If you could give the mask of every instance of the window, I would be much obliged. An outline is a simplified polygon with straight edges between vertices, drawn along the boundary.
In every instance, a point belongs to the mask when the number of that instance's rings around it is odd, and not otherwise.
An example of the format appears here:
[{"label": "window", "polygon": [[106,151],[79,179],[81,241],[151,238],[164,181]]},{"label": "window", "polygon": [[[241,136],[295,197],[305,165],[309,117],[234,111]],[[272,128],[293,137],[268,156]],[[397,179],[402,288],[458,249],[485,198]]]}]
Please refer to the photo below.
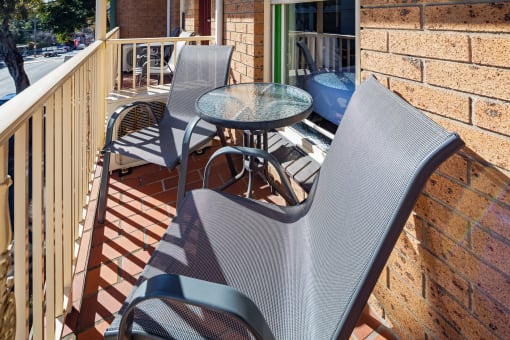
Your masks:
[{"label": "window", "polygon": [[355,0],[333,0],[313,2],[298,2],[294,0],[295,3],[274,4],[274,19],[273,29],[274,35],[274,63],[273,68],[275,81],[294,85],[304,89],[310,93],[314,99],[314,112],[306,122],[297,124],[294,128],[314,143],[328,147],[329,141],[336,129],[343,115],[346,106],[355,88]]}]

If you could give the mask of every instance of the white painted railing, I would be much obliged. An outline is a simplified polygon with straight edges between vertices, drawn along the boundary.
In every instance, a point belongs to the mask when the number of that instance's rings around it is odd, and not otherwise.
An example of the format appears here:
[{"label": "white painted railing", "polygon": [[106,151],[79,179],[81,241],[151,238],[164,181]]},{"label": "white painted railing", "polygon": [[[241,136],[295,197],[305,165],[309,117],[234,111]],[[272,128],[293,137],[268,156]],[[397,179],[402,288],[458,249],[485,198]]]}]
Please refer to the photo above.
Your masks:
[{"label": "white painted railing", "polygon": [[[106,45],[104,41],[97,41],[2,106],[0,110],[0,178],[8,184],[8,174],[13,177],[13,243],[10,236],[11,231],[7,210],[1,215],[2,227],[1,251],[5,253],[9,245],[13,246],[14,264],[14,287],[16,310],[16,339],[27,339],[31,331],[34,339],[52,339],[60,336],[65,315],[71,301],[70,290],[79,240],[93,172],[97,163],[98,150],[102,147],[104,139],[105,105],[106,89],[104,77]],[[4,191],[0,204],[6,205],[7,195]],[[9,147],[13,153],[8,157]]]},{"label": "white painted railing", "polygon": [[354,66],[355,48],[354,49],[355,36],[324,33],[295,31],[289,33],[289,65],[289,71],[291,74],[296,73],[307,68],[306,61],[300,53],[296,43],[300,40],[303,40],[308,48],[317,67],[329,71],[337,71]]},{"label": "white painted railing", "polygon": [[169,37],[147,38],[125,39],[108,39],[107,44],[107,74],[112,76],[108,81],[107,86],[117,92],[122,90],[135,91],[142,91],[146,88],[156,85],[167,85],[171,82],[170,67],[174,68],[178,57],[170,59],[172,52],[178,54],[180,48],[187,44],[200,44],[204,42],[214,43],[214,36],[193,36],[191,37]]},{"label": "white painted railing", "polygon": [[[15,310],[8,302],[15,300],[16,339],[51,339],[60,338],[65,316],[71,306],[71,287],[86,208],[89,198],[91,182],[100,150],[104,142],[106,111],[106,99],[111,91],[118,91],[122,80],[122,45],[130,45],[135,49],[142,44],[155,46],[182,41],[199,44],[203,41],[212,41],[214,37],[123,39],[118,39],[119,33],[117,28],[108,34],[105,41],[97,41],[12,99],[0,108],[0,278],[3,289],[0,293],[0,308],[4,311]],[[8,192],[12,176],[14,186],[11,208],[14,217],[12,229],[9,216]],[[11,256],[14,260],[14,280],[6,278]],[[2,333],[9,332],[8,322],[0,322]],[[2,315],[3,320],[11,320],[13,325],[14,316]],[[133,80],[131,90],[141,91]],[[14,300],[10,290],[14,285]],[[147,58],[151,57],[149,48]]]}]

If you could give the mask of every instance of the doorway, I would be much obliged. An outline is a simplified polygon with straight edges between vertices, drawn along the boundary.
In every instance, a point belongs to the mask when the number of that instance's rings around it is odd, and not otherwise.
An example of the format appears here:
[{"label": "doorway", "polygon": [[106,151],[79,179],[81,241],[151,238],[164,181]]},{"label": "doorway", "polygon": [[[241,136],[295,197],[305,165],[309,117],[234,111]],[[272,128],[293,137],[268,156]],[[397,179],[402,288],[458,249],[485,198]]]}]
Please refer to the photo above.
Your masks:
[{"label": "doorway", "polygon": [[210,36],[211,34],[211,0],[199,0],[199,35],[204,36]]}]

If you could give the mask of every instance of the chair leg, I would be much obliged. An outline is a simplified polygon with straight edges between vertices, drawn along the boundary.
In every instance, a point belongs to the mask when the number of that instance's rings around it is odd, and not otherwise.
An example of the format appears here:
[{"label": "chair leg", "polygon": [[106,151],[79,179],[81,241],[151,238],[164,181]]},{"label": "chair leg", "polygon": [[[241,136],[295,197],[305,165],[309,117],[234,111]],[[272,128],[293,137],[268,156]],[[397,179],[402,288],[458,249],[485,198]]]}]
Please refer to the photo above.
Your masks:
[{"label": "chair leg", "polygon": [[97,219],[98,223],[103,224],[105,219],[106,209],[106,203],[108,193],[109,171],[109,167],[111,152],[105,152],[103,158],[103,169],[101,177],[100,187],[99,192],[97,212]]},{"label": "chair leg", "polygon": [[[228,165],[231,172],[232,177],[236,177],[237,176],[237,172],[235,168],[234,163],[230,154],[227,154],[226,156]],[[222,129],[220,128],[217,129],[217,134],[219,135],[222,146],[226,146],[227,144],[225,136]]]}]

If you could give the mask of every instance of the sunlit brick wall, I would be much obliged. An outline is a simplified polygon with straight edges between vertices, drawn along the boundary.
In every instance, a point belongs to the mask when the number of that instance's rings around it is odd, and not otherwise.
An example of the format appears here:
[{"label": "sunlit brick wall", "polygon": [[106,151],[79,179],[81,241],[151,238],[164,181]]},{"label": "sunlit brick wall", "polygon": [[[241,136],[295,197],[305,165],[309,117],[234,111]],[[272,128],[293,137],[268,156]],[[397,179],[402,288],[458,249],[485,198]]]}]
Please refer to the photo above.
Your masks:
[{"label": "sunlit brick wall", "polygon": [[264,25],[263,0],[248,1],[238,0],[224,0],[224,34],[225,44],[235,46],[231,65],[234,77],[237,82],[263,81],[263,33]]},{"label": "sunlit brick wall", "polygon": [[361,60],[362,78],[372,73],[384,84],[446,128],[458,132],[466,143],[466,147],[439,168],[427,184],[374,292],[381,312],[392,322],[395,331],[403,338],[455,338],[486,339],[510,337],[510,36],[510,2],[450,1],[361,0]]}]

